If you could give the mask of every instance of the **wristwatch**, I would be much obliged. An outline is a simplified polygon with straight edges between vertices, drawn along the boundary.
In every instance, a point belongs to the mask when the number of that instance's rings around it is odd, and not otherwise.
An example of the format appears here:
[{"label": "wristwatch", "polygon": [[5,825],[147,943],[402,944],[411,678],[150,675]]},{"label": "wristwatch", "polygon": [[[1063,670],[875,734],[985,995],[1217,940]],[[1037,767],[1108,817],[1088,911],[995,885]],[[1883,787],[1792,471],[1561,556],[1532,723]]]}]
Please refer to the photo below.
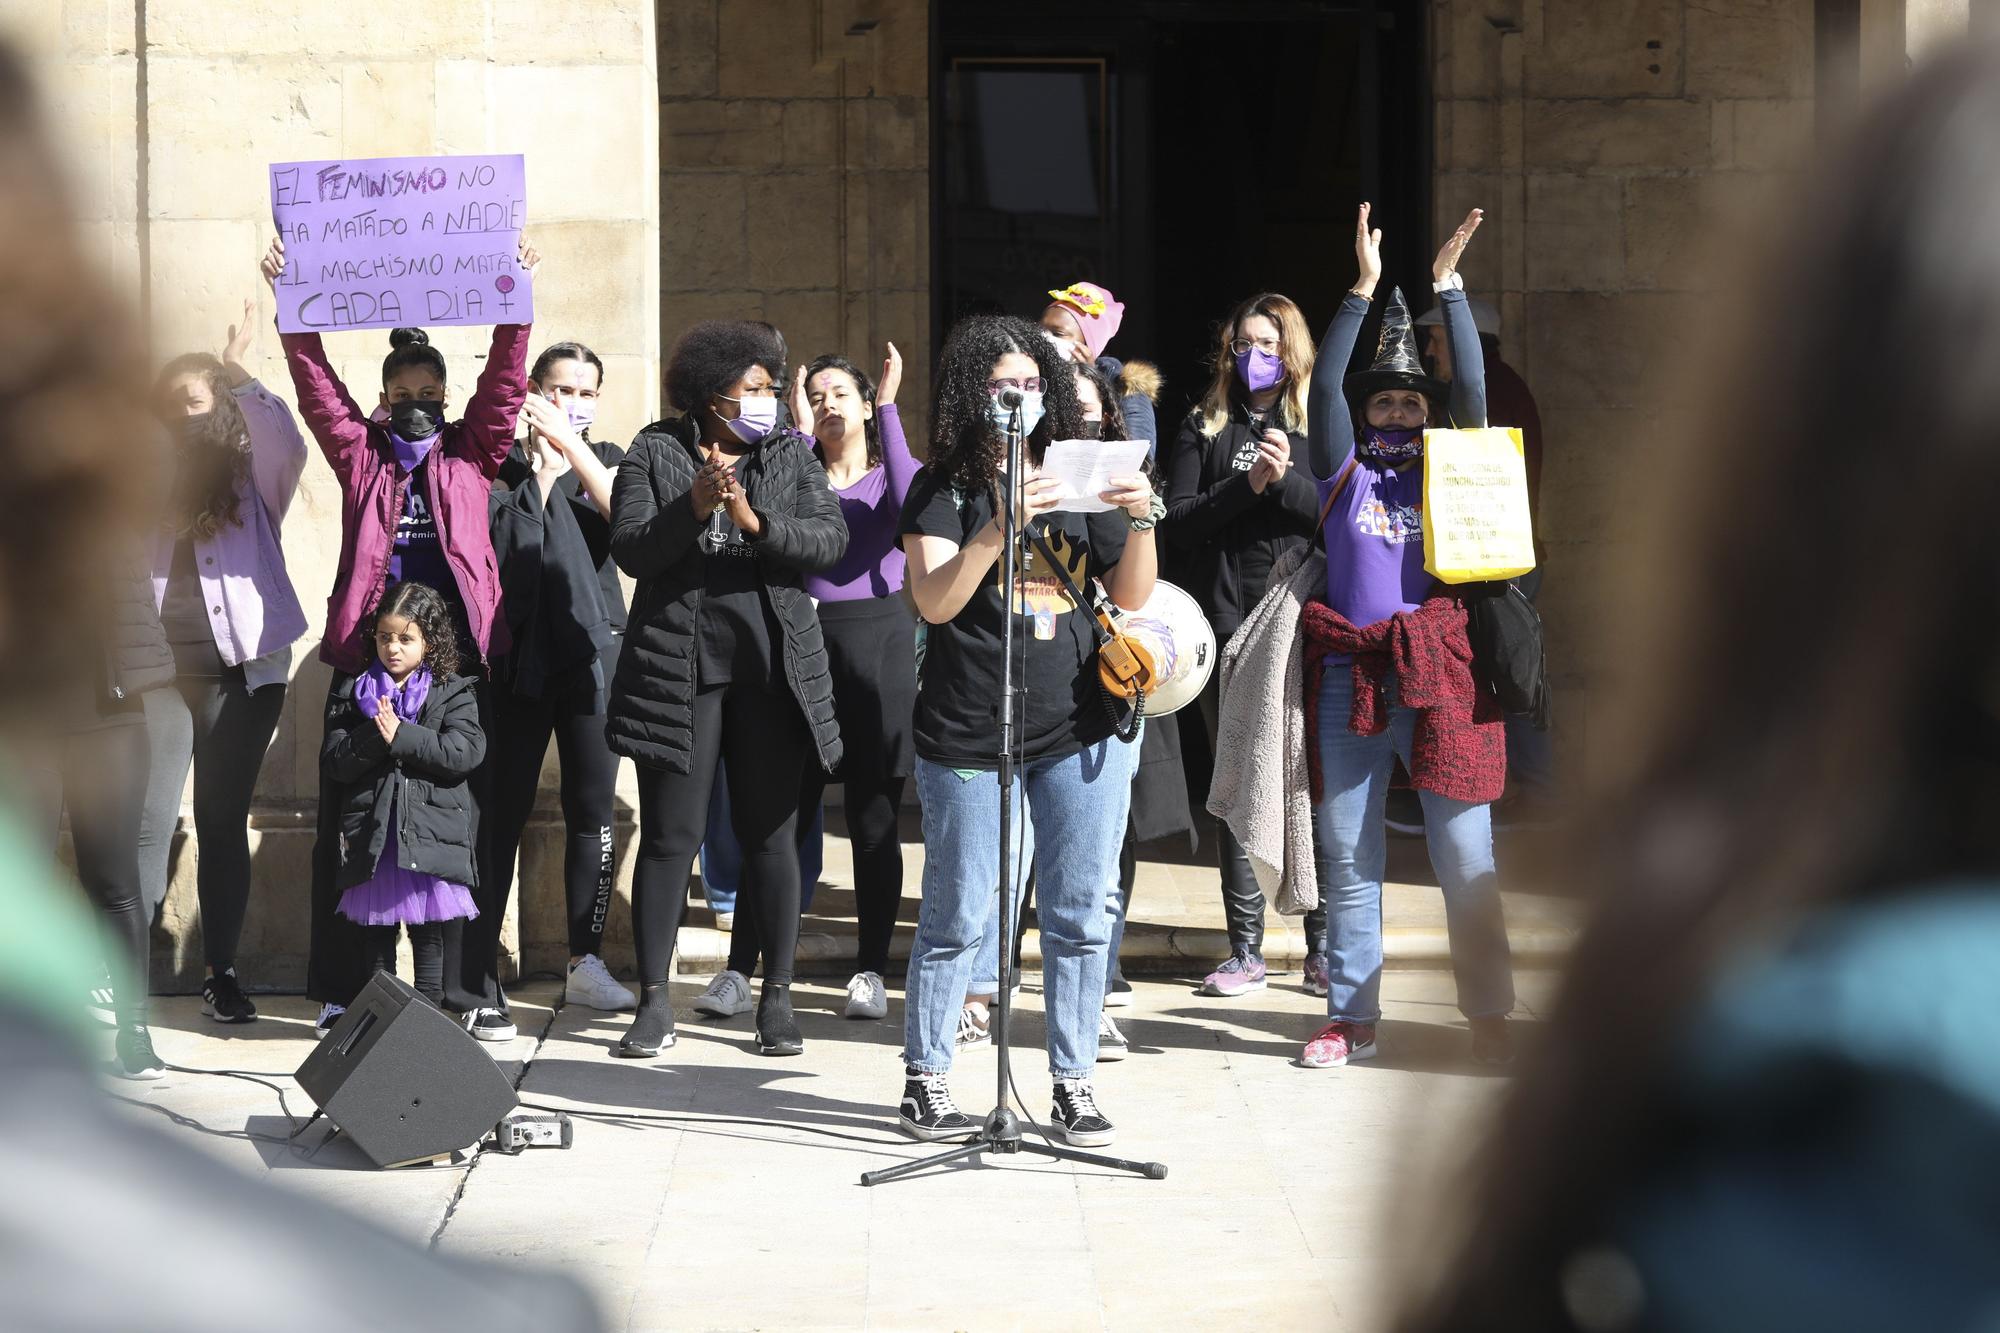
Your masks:
[{"label": "wristwatch", "polygon": [[1131,516],[1129,510],[1125,511],[1130,529],[1134,531],[1145,531],[1153,529],[1165,515],[1166,507],[1163,499],[1156,493],[1151,496],[1149,512],[1145,518],[1135,518]]},{"label": "wristwatch", "polygon": [[1442,280],[1434,283],[1433,291],[1440,294],[1449,290],[1464,291],[1464,285],[1462,277],[1455,269]]}]

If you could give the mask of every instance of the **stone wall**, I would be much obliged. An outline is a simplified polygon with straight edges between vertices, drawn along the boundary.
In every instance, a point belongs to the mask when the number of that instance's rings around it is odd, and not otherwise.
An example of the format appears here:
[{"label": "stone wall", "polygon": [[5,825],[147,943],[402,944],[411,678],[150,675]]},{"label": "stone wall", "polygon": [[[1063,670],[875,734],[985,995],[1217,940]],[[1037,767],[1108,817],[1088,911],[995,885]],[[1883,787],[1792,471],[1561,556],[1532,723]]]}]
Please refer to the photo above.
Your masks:
[{"label": "stone wall", "polygon": [[783,330],[795,360],[837,350],[873,373],[880,367],[884,340],[894,341],[906,359],[905,421],[919,454],[927,408],[931,334],[929,318],[928,5],[922,0],[659,0],[662,328],[665,349],[690,324],[709,317],[763,318]]},{"label": "stone wall", "polygon": [[[524,152],[527,160],[532,238],[543,253],[537,342],[577,337],[601,352],[608,370],[600,422],[615,438],[658,415],[660,189],[654,12],[650,0],[434,0],[411,6],[333,4],[311,0],[34,0],[7,9],[0,30],[27,48],[70,154],[85,227],[150,316],[159,360],[190,348],[218,349],[247,296],[259,303],[255,372],[281,397],[293,398],[270,323],[274,306],[255,268],[271,230],[264,164],[275,160],[444,153]],[[261,985],[302,981],[306,869],[326,673],[313,656],[339,549],[340,494],[328,468],[315,456],[285,530],[286,558],[313,626],[301,646],[290,701],[262,775],[252,835],[258,885],[243,951]],[[198,973],[191,840],[183,840],[156,954],[156,980],[187,985]],[[561,951],[559,890],[546,820],[531,833],[528,871],[551,885],[532,905],[527,933]],[[378,331],[328,337],[337,367],[365,402],[387,342]],[[438,330],[459,404],[478,371],[490,336],[483,330]]]},{"label": "stone wall", "polygon": [[1464,264],[1469,286],[1498,299],[1504,318],[1503,356],[1527,378],[1538,399],[1546,438],[1539,526],[1549,548],[1542,603],[1559,681],[1558,741],[1572,779],[1588,779],[1589,686],[1603,671],[1592,629],[1602,595],[1596,578],[1628,528],[1621,515],[1643,486],[1649,460],[1672,448],[1683,417],[1659,392],[1672,373],[1673,339],[1708,279],[1707,248],[1765,210],[1804,162],[1814,135],[1814,6],[1811,0],[1743,0],[1721,5],[1681,0],[1434,0],[1435,228],[1441,237],[1474,205],[1490,216]]}]

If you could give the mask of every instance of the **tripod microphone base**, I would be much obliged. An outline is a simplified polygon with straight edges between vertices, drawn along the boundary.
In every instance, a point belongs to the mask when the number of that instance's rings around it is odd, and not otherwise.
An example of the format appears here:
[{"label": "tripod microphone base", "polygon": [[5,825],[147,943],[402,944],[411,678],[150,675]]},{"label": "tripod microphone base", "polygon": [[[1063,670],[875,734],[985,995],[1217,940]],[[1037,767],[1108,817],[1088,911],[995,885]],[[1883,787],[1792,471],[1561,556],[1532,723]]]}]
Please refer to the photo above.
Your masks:
[{"label": "tripod microphone base", "polygon": [[860,1175],[860,1185],[873,1186],[960,1161],[976,1162],[983,1154],[1016,1155],[1024,1152],[1061,1160],[1100,1166],[1157,1180],[1166,1179],[1167,1167],[1159,1162],[1141,1162],[1091,1153],[1024,1138],[1019,1117],[1004,1103],[992,1111],[975,1138],[961,1146],[933,1156]]}]

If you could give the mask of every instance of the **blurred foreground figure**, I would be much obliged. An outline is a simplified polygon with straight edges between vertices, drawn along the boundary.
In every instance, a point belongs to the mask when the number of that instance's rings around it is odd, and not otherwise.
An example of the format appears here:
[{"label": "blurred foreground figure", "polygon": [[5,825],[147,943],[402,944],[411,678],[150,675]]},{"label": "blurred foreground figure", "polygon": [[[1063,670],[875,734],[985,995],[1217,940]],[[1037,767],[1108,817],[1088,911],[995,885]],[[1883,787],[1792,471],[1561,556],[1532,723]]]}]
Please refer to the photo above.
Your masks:
[{"label": "blurred foreground figure", "polygon": [[1607,764],[1569,865],[1602,906],[1575,953],[1560,999],[1480,1162],[1461,1241],[1426,1253],[1433,1289],[1411,1301],[1403,1330],[1989,1329],[2000,1302],[2000,767],[2000,560],[1992,540],[2000,479],[2000,135],[2000,50],[1971,48],[1917,72],[1826,165],[1758,273],[1744,317],[1715,325],[1735,350],[1701,402],[1711,415],[1670,458],[1635,572],[1606,604],[1629,608],[1628,623],[1610,627],[1632,674],[1604,722]]},{"label": "blurred foreground figure", "polygon": [[[385,1232],[218,1165],[201,1153],[114,1112],[89,1072],[83,1003],[102,947],[91,917],[22,828],[14,791],[0,790],[0,1181],[0,1323],[10,1330],[190,1330],[241,1327],[329,1330],[592,1330],[599,1325],[587,1296],[569,1281],[437,1258]],[[108,546],[131,534],[144,477],[129,458],[145,427],[142,373],[132,326],[84,261],[31,107],[25,71],[15,53],[0,43],[0,392],[10,409],[0,420],[0,462],[10,513],[0,528],[0,733],[10,740],[56,701],[108,611],[106,580],[94,575]],[[0,776],[15,774],[8,754]]]}]

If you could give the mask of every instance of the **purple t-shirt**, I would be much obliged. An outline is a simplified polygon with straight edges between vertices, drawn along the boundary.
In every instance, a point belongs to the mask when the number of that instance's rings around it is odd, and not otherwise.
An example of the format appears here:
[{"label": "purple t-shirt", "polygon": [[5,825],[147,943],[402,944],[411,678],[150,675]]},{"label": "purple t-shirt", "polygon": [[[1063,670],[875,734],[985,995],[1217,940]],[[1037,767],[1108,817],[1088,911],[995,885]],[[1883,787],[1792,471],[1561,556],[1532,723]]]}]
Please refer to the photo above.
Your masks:
[{"label": "purple t-shirt", "polygon": [[[1328,515],[1324,533],[1327,556],[1327,603],[1356,627],[1365,627],[1420,606],[1435,582],[1424,567],[1423,524],[1423,470],[1420,462],[1398,471],[1364,457],[1358,461],[1347,488]],[[1338,478],[1337,470],[1334,479],[1318,482],[1317,495],[1322,507]]]},{"label": "purple t-shirt", "polygon": [[883,462],[846,489],[834,489],[850,536],[843,558],[823,573],[804,577],[806,591],[818,601],[844,601],[891,596],[900,592],[905,583],[905,556],[897,536],[900,516],[917,468],[906,441],[895,404],[883,404],[877,413]]}]

